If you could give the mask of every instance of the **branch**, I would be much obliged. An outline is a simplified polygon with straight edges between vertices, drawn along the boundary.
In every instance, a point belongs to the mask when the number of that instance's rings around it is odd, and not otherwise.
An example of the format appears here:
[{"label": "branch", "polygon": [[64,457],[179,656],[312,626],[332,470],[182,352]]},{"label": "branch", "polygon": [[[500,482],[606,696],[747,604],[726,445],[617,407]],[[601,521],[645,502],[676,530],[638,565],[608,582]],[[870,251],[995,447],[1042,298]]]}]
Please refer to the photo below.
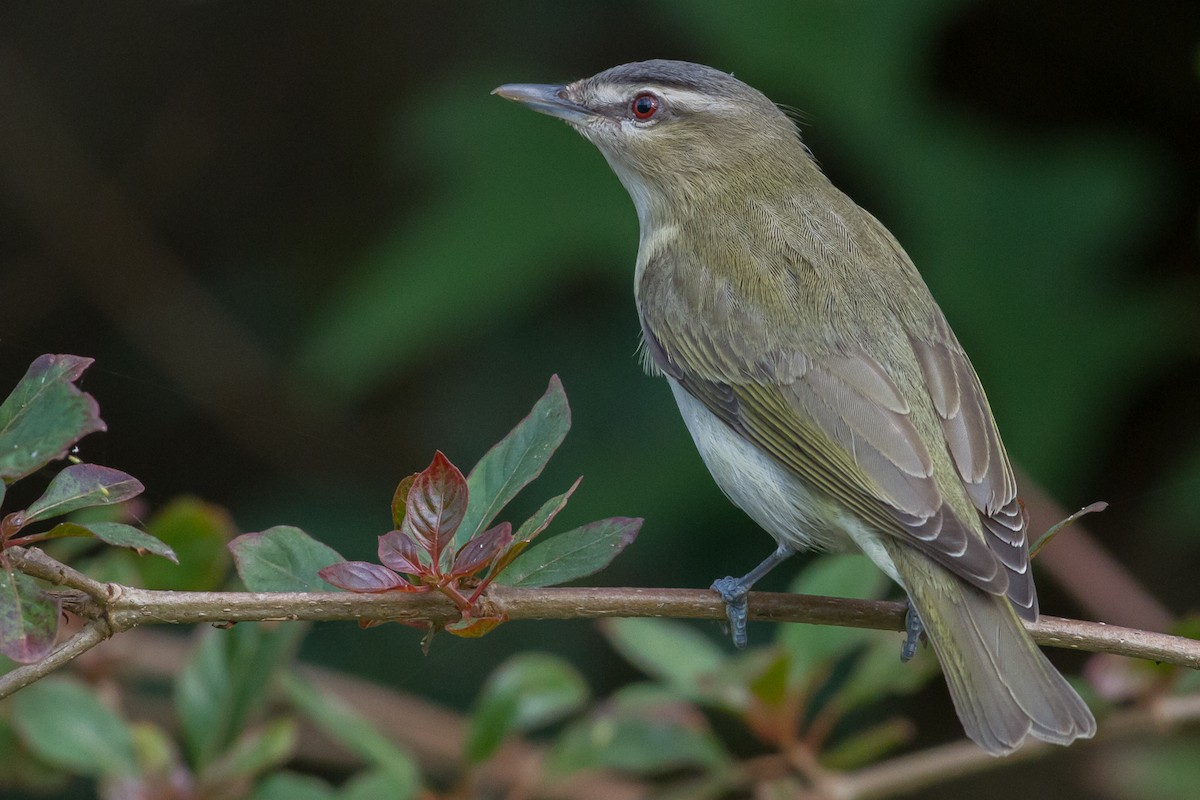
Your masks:
[{"label": "branch", "polygon": [[[336,592],[308,593],[221,593],[154,591],[111,585],[106,616],[115,632],[147,624],[177,624],[277,620],[335,621],[340,620],[455,620],[461,615],[451,602],[442,595],[401,593],[359,594]],[[519,619],[578,619],[612,617],[664,617],[725,620],[723,601],[710,590],[618,588],[550,588],[528,589],[492,586],[481,601],[483,613]],[[1045,615],[1027,626],[1038,644],[1092,652],[1104,652],[1200,669],[1200,640]],[[750,619],[903,631],[905,607],[900,603],[777,593],[750,593]]]},{"label": "branch", "polygon": [[[1053,749],[1053,745],[1040,741],[1030,741],[1000,762],[971,742],[961,741],[898,757],[848,773],[831,773],[821,776],[818,789],[819,796],[831,800],[870,800],[908,794],[926,787],[943,784],[951,780],[992,769],[999,763],[1007,765],[1034,759]],[[1159,696],[1149,706],[1107,715],[1095,741],[1077,742],[1076,746],[1091,747],[1097,742],[1136,735],[1163,734],[1200,719],[1200,695]]]},{"label": "branch", "polygon": [[111,634],[108,624],[102,619],[90,621],[86,626],[40,661],[15,668],[0,676],[0,700],[31,684],[70,662],[108,638]]},{"label": "branch", "polygon": [[[149,624],[184,624],[253,621],[454,621],[461,615],[449,599],[438,593],[385,593],[310,592],[276,593],[155,591],[98,582],[33,548],[10,547],[6,552],[11,564],[30,575],[83,592],[87,596],[76,605],[94,623],[40,663],[14,670],[0,680],[0,699],[59,667],[112,634]],[[480,601],[480,614],[510,619],[578,619],[612,617],[665,617],[725,620],[725,607],[717,595],[708,590],[616,588],[550,588],[528,589],[492,586]],[[1093,652],[1105,652],[1200,669],[1200,640],[1090,622],[1045,616],[1027,627],[1039,644]],[[903,631],[905,607],[899,603],[776,593],[752,592],[749,597],[750,619],[792,622]]]},{"label": "branch", "polygon": [[5,549],[4,553],[12,565],[28,575],[59,585],[79,590],[103,604],[108,598],[108,585],[99,582],[79,571],[50,557],[38,548],[27,548],[14,546]]}]

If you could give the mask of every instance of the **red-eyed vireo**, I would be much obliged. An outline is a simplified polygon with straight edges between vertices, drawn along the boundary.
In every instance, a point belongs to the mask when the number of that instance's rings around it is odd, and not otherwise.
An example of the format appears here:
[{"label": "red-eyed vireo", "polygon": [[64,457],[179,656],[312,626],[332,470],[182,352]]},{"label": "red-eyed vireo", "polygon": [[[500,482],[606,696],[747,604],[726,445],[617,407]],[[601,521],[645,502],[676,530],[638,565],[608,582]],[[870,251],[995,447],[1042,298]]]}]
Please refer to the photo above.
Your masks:
[{"label": "red-eyed vireo", "polygon": [[991,754],[1009,754],[1028,736],[1059,744],[1094,735],[1095,721],[1087,706],[1042,654],[1021,624],[1038,616],[1022,508],[1009,462],[975,371],[912,262],[889,231],[828,181],[807,151],[793,122],[764,95],[728,74],[698,64],[657,60],[623,65],[567,85],[504,85],[494,93],[567,122],[599,148],[635,202],[641,230],[634,285],[649,370],[665,376],[704,461],[724,493],[777,540],[777,551],[742,579],[724,578],[713,585],[727,603],[736,643],[745,644],[746,593],[755,581],[797,549],[861,550],[904,589],[910,599],[909,634],[902,655],[910,656],[923,627],[939,659],[966,734]]}]

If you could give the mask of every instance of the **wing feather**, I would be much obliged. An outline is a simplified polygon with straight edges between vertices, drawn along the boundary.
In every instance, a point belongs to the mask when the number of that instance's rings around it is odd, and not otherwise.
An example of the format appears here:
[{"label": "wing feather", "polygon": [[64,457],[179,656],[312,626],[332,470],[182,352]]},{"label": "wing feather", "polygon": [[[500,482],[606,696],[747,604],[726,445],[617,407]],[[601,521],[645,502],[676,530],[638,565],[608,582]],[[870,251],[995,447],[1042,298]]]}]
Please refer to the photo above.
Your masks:
[{"label": "wing feather", "polygon": [[989,546],[1009,574],[1007,593],[1019,615],[1034,621],[1038,614],[1037,600],[1030,569],[1026,536],[1027,516],[1018,498],[1015,479],[976,373],[948,327],[944,326],[936,339],[911,338],[911,342],[934,406],[940,417],[947,446],[966,491],[978,511]]}]

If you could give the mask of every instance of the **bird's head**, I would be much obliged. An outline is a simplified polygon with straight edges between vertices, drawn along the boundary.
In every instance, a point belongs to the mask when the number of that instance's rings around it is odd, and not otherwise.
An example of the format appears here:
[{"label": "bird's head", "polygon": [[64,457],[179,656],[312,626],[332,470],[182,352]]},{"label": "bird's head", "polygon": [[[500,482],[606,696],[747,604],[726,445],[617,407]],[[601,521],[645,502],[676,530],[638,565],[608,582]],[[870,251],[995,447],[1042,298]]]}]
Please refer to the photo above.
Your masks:
[{"label": "bird's head", "polygon": [[540,112],[567,121],[602,152],[634,200],[643,223],[697,203],[738,199],[747,192],[794,182],[801,171],[813,168],[792,121],[760,92],[728,74],[704,65],[670,60],[653,60],[622,65],[570,84],[506,84],[493,93]]}]

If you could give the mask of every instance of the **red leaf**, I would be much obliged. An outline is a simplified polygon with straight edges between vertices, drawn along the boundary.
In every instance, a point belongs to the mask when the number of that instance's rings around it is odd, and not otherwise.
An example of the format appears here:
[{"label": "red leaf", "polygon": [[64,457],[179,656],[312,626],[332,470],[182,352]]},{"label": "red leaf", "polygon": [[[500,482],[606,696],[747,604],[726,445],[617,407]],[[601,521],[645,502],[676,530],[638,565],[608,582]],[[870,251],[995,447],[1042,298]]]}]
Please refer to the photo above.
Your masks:
[{"label": "red leaf", "polygon": [[330,565],[318,571],[318,576],[333,585],[348,591],[362,593],[375,593],[393,590],[412,592],[419,591],[419,587],[414,586],[394,572],[380,565],[358,561],[349,561]]},{"label": "red leaf", "polygon": [[413,540],[397,529],[379,537],[378,555],[381,563],[395,571],[411,575],[419,575],[428,574],[431,570],[421,564],[417,547]]},{"label": "red leaf", "polygon": [[452,577],[462,577],[472,574],[493,560],[497,554],[512,542],[512,525],[508,522],[502,522],[469,541],[460,548],[449,574]]},{"label": "red leaf", "polygon": [[428,468],[417,475],[410,489],[401,531],[430,554],[435,569],[439,566],[442,552],[461,524],[467,508],[468,498],[467,484],[462,474],[439,450]]}]

